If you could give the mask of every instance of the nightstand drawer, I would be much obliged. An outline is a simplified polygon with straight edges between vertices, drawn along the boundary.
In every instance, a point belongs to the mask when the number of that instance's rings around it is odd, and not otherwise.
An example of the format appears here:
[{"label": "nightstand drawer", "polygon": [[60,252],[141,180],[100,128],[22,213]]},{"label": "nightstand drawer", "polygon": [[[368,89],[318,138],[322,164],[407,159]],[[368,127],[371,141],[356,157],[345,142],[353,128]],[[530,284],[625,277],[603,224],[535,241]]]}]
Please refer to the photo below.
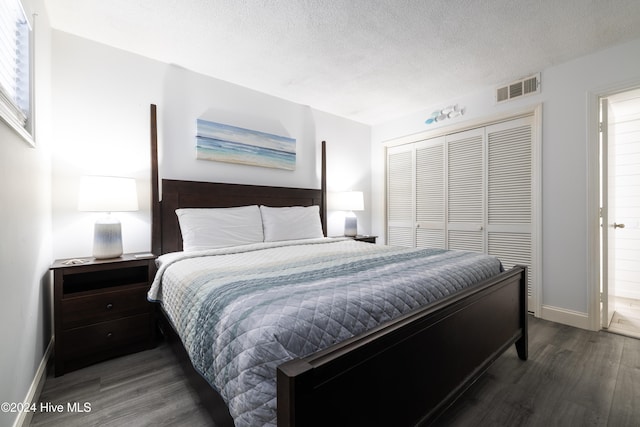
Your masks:
[{"label": "nightstand drawer", "polygon": [[122,290],[115,292],[106,292],[78,297],[63,299],[61,303],[62,309],[62,328],[67,329],[78,327],[138,314],[150,312],[152,305],[146,298],[148,287],[145,285],[137,288]]},{"label": "nightstand drawer", "polygon": [[75,359],[94,354],[103,356],[114,350],[123,349],[129,346],[148,346],[150,338],[149,327],[152,320],[151,314],[143,314],[95,324],[89,326],[71,329],[63,332],[64,351],[62,355],[64,359]]}]

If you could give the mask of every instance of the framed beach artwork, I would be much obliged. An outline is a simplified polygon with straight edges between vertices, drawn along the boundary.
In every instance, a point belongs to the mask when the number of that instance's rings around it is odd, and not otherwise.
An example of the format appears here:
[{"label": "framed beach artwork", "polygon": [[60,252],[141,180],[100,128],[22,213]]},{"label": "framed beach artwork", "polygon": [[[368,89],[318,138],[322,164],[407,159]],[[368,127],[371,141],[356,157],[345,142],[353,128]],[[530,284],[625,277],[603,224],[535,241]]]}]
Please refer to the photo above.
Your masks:
[{"label": "framed beach artwork", "polygon": [[197,118],[197,126],[196,145],[197,159],[234,163],[257,166],[290,170],[295,170],[296,158],[296,140],[292,138],[251,130],[204,120]]}]

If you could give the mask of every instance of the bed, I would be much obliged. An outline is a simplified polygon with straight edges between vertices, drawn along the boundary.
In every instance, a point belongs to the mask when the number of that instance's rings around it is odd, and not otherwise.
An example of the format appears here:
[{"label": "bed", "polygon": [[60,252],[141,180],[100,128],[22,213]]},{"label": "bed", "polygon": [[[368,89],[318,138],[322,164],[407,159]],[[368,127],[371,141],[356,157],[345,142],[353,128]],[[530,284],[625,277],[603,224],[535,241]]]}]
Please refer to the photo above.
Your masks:
[{"label": "bed", "polygon": [[[160,180],[158,173],[156,107],[151,105],[152,186],[152,250],[161,260],[149,298],[160,303],[164,328],[168,335],[177,335],[178,352],[209,405],[216,425],[324,426],[329,425],[425,425],[431,423],[508,348],[515,344],[520,359],[527,359],[526,267],[517,266],[504,272],[496,259],[476,254],[428,249],[401,249],[343,239],[327,239],[326,234],[325,147],[323,142],[321,189],[308,189],[170,180]],[[301,239],[272,238],[239,246],[208,248],[192,244],[175,210],[191,213],[241,208],[262,209],[261,218],[295,208],[318,212],[318,224],[311,235]],[[436,282],[435,288],[426,291],[422,281]],[[270,226],[263,222],[265,237]]]}]

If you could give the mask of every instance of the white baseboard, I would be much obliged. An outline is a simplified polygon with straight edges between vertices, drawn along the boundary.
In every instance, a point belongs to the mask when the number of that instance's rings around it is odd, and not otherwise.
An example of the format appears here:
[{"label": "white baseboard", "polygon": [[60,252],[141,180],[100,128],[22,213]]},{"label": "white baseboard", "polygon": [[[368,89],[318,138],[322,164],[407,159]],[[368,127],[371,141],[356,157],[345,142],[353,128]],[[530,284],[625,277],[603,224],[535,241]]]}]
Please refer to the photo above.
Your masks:
[{"label": "white baseboard", "polygon": [[544,305],[542,307],[541,318],[547,320],[583,329],[590,330],[589,321],[589,317],[587,313],[579,312],[562,308]]},{"label": "white baseboard", "polygon": [[[23,402],[31,404],[39,401],[41,391],[44,385],[47,375],[47,367],[53,348],[53,337],[52,337],[46,349],[27,394]],[[13,427],[29,427],[31,420],[33,414],[30,412],[21,412],[14,422]]]}]

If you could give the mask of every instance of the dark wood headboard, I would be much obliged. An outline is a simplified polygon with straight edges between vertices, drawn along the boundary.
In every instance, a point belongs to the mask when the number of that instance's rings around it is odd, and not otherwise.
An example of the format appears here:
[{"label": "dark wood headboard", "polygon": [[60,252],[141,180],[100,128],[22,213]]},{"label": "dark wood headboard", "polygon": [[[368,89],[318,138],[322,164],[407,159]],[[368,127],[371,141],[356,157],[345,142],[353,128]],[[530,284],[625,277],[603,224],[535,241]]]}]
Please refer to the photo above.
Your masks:
[{"label": "dark wood headboard", "polygon": [[[220,183],[159,179],[156,106],[151,104],[151,110],[152,218],[152,252],[156,255],[182,250],[182,240],[177,216],[174,211],[179,208],[232,207],[251,205],[263,205],[275,207],[319,205],[323,231],[326,237],[327,231],[326,208],[326,143],[322,141],[321,189],[313,189]],[[162,200],[160,200],[160,182],[162,186]]]}]

